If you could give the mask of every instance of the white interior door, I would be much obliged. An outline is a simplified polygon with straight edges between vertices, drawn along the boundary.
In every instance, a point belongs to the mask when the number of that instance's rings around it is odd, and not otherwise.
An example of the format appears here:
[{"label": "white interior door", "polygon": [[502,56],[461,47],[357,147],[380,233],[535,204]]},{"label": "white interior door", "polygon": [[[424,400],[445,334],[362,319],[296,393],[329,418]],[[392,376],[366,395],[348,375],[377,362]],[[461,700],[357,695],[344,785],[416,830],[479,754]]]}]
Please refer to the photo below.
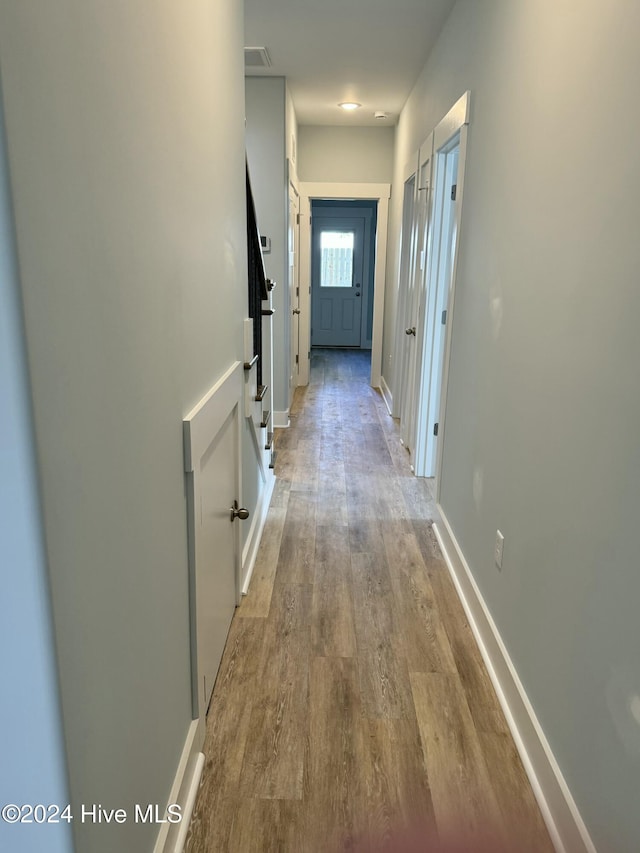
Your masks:
[{"label": "white interior door", "polygon": [[230,509],[238,493],[235,478],[235,461],[237,457],[237,407],[228,417],[209,448],[200,461],[199,530],[196,564],[199,690],[201,706],[207,709],[236,604],[236,550],[235,535],[238,522],[232,523],[230,519]]},{"label": "white interior door", "polygon": [[400,389],[401,399],[398,411],[401,421],[401,440],[406,449],[411,453],[413,440],[412,419],[414,406],[415,384],[416,346],[418,324],[418,295],[416,289],[416,270],[419,263],[418,252],[418,175],[415,169],[417,154],[413,172],[405,179],[399,289],[399,305],[397,335],[398,350],[397,357],[396,389]]},{"label": "white interior door", "polygon": [[205,396],[184,420],[185,467],[187,482],[191,613],[192,625],[193,718],[203,717],[206,713],[234,611],[239,598],[240,526],[243,522],[238,516],[232,520],[232,507],[240,496],[240,403],[242,391],[242,362],[235,362],[223,377]]},{"label": "white interior door", "polygon": [[425,351],[428,345],[428,324],[426,319],[429,315],[429,295],[427,287],[427,273],[431,261],[433,234],[432,224],[433,212],[433,134],[430,134],[420,147],[419,154],[418,183],[418,253],[419,260],[416,266],[416,288],[418,303],[418,313],[415,368],[413,379],[415,389],[412,398],[412,405],[408,427],[411,432],[412,459],[414,472],[420,474],[421,461],[420,454],[424,429],[424,424],[421,414],[421,374]]},{"label": "white interior door", "polygon": [[417,283],[420,269],[419,234],[419,224],[421,217],[421,210],[424,193],[418,193],[416,177],[416,190],[412,224],[411,253],[405,301],[405,320],[404,339],[405,343],[403,365],[403,397],[401,419],[401,438],[406,449],[411,453],[414,449],[416,396],[415,391],[415,383],[419,327],[419,290]]},{"label": "white interior door", "polygon": [[405,395],[402,413],[402,434],[405,445],[412,455],[412,469],[416,467],[416,451],[419,443],[418,434],[422,427],[418,413],[420,398],[419,390],[420,372],[425,344],[426,284],[426,272],[431,249],[430,238],[432,159],[433,134],[431,134],[420,148],[419,154],[413,225],[415,232],[415,259],[413,265],[413,285],[411,289],[411,313],[405,333],[411,340],[406,380],[410,392]]},{"label": "white interior door", "polygon": [[412,266],[414,262],[414,218],[416,183],[416,174],[413,170],[409,176],[405,177],[403,199],[403,213],[400,246],[401,244],[400,257],[396,330],[394,393],[394,416],[401,418],[408,390],[406,379],[406,368],[408,360],[408,346],[412,342],[405,337],[411,318],[410,282],[412,281]]},{"label": "white interior door", "polygon": [[290,376],[289,403],[293,398],[293,393],[299,382],[300,358],[300,317],[301,313],[299,281],[300,203],[300,196],[295,186],[290,181],[289,186],[288,246],[288,273],[289,301],[291,313],[290,320]]}]

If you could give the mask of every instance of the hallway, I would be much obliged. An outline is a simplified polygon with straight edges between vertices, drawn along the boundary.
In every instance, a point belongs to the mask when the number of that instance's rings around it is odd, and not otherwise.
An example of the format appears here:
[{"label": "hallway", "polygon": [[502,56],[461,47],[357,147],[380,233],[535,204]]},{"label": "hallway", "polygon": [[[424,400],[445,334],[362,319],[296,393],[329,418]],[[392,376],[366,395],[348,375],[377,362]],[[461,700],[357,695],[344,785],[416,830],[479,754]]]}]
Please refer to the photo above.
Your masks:
[{"label": "hallway", "polygon": [[[206,762],[187,847],[188,853],[315,853],[348,850],[435,851],[425,840],[437,829],[442,841],[458,841],[457,851],[553,851],[546,830],[430,525],[437,513],[426,482],[413,477],[395,425],[378,393],[368,386],[369,352],[313,350],[311,385],[297,389],[288,430],[278,431],[275,490],[248,596],[236,611],[209,710],[205,748]],[[409,826],[421,840],[417,846],[393,840]]]}]

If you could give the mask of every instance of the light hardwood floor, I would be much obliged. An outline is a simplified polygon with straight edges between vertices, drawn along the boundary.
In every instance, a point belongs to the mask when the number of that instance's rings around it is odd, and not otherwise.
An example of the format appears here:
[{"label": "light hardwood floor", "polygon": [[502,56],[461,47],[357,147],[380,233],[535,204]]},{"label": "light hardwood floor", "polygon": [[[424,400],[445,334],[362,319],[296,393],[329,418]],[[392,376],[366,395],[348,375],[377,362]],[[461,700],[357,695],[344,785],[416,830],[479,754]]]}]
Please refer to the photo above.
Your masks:
[{"label": "light hardwood floor", "polygon": [[397,429],[379,394],[368,386],[369,354],[358,351],[313,350],[311,385],[296,391],[289,430],[279,431],[276,487],[248,595],[234,617],[208,715],[204,772],[187,845],[187,853],[329,853],[341,851],[456,851],[551,853],[553,849],[481,658],[432,531],[436,510],[426,481],[413,477]]}]

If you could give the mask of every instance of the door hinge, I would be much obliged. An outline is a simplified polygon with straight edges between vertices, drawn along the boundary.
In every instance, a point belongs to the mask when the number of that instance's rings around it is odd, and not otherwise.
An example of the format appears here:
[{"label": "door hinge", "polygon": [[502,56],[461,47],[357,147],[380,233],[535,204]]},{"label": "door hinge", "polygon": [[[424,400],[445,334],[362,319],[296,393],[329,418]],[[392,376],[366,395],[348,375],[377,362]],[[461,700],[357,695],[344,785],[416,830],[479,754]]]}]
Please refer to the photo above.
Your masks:
[{"label": "door hinge", "polygon": [[433,431],[433,435],[437,437],[438,436],[439,424],[440,423],[435,423],[434,426]]},{"label": "door hinge", "polygon": [[301,221],[301,215],[302,214],[298,213],[296,215],[296,224],[299,225]]},{"label": "door hinge", "polygon": [[442,315],[441,320],[442,325],[444,325],[446,324],[447,316],[447,311],[446,309],[442,311]]},{"label": "door hinge", "polygon": [[457,195],[457,186],[455,183],[451,188],[451,200],[455,202]]},{"label": "door hinge", "polygon": [[296,297],[299,297],[299,287],[296,287]]},{"label": "door hinge", "polygon": [[295,356],[295,363],[298,364],[299,362],[299,356],[297,353]]}]

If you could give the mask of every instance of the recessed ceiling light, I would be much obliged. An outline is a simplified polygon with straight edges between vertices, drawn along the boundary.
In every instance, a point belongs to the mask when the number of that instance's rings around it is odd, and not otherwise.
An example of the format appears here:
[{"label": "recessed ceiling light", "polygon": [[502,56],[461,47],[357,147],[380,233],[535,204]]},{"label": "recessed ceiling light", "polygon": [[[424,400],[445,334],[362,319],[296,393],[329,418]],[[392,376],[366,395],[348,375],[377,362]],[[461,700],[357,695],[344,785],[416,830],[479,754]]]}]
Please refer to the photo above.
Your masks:
[{"label": "recessed ceiling light", "polygon": [[355,102],[344,102],[337,105],[346,111],[352,111],[358,109],[362,104]]}]

